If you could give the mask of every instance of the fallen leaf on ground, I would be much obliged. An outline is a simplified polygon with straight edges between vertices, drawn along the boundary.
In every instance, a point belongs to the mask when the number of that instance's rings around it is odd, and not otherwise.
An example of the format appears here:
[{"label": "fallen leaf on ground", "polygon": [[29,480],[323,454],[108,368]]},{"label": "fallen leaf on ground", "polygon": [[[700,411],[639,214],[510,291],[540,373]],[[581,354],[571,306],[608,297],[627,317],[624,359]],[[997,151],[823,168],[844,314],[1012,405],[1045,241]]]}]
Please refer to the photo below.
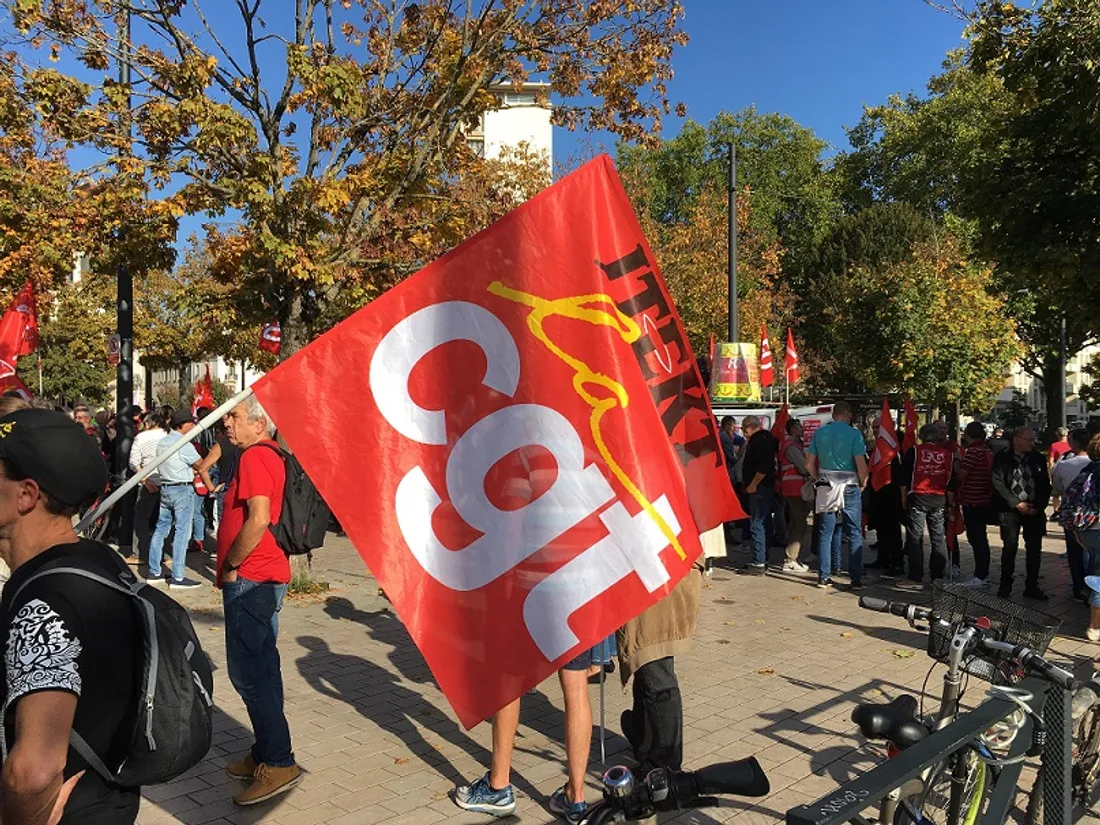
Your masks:
[{"label": "fallen leaf on ground", "polygon": [[775,675],[775,669],[770,667],[765,667],[758,670],[758,673],[764,675]]},{"label": "fallen leaf on ground", "polygon": [[399,757],[394,759],[394,764],[401,765],[408,763],[408,758]]},{"label": "fallen leaf on ground", "polygon": [[911,650],[903,649],[895,649],[891,651],[894,656],[898,658],[910,658],[915,655],[915,651]]},{"label": "fallen leaf on ground", "polygon": [[756,624],[761,624],[761,625],[766,623],[765,620],[761,619],[757,619],[753,621]]},{"label": "fallen leaf on ground", "polygon": [[792,596],[790,597],[792,601],[798,601],[805,602],[806,600],[804,596]]},{"label": "fallen leaf on ground", "polygon": [[852,638],[856,635],[852,632],[843,632],[839,635],[843,638]]},{"label": "fallen leaf on ground", "polygon": [[730,644],[730,640],[726,639],[718,639],[716,644]]},{"label": "fallen leaf on ground", "polygon": [[737,622],[731,621],[727,621],[723,623],[725,624],[723,625],[730,626],[735,626]]}]

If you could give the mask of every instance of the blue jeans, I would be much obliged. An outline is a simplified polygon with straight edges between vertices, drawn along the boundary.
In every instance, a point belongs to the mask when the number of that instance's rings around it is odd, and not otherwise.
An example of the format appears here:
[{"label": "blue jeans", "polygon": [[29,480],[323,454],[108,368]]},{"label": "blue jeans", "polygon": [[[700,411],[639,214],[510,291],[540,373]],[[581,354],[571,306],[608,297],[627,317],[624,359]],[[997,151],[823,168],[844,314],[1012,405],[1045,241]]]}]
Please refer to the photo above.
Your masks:
[{"label": "blue jeans", "polygon": [[765,564],[767,560],[768,539],[767,534],[768,523],[772,511],[774,495],[774,490],[771,486],[759,485],[755,492],[747,494],[749,507],[752,560],[753,564]]},{"label": "blue jeans", "polygon": [[845,487],[843,510],[837,512],[820,514],[818,525],[819,567],[819,577],[824,580],[830,578],[833,569],[840,567],[842,535],[846,534],[849,542],[849,573],[853,582],[862,580],[863,567],[862,562],[862,507],[861,492],[858,485],[850,484]]},{"label": "blue jeans", "polygon": [[[1100,530],[1082,530],[1074,532],[1082,549],[1082,562],[1083,572],[1086,577],[1095,576],[1100,568]],[[1086,585],[1088,592],[1090,606],[1100,608],[1100,591]]]},{"label": "blue jeans", "polygon": [[276,767],[286,767],[294,764],[289,727],[284,712],[283,684],[279,654],[277,648],[278,616],[288,585],[239,579],[222,585],[225,622],[227,670],[231,682],[244,702],[254,731],[255,743],[251,751],[254,762]]},{"label": "blue jeans", "polygon": [[206,526],[205,509],[206,497],[194,492],[194,496],[192,520],[191,539],[203,545],[205,539]]},{"label": "blue jeans", "polygon": [[195,496],[192,484],[163,485],[160,490],[159,515],[149,548],[149,569],[151,578],[162,576],[162,565],[163,547],[170,531],[175,527],[172,546],[172,578],[179,581],[185,577],[187,548],[191,533],[192,513]]}]

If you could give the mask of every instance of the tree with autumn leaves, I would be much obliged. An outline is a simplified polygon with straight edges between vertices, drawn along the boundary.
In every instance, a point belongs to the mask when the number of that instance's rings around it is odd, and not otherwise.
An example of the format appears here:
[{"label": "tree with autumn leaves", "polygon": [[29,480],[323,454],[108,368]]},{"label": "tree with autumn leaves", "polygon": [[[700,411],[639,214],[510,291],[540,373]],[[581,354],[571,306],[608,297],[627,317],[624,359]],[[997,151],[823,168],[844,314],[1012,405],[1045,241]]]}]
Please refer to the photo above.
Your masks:
[{"label": "tree with autumn leaves", "polygon": [[[13,25],[32,54],[58,57],[81,69],[67,73],[34,57],[16,62],[15,91],[21,104],[46,114],[63,141],[99,151],[107,164],[119,163],[160,192],[156,202],[172,216],[203,213],[240,216],[229,229],[210,230],[204,246],[212,276],[233,287],[231,297],[241,323],[282,322],[285,355],[301,347],[310,337],[415,269],[442,248],[475,232],[500,204],[521,195],[525,187],[511,178],[500,180],[489,205],[463,197],[471,174],[493,177],[464,139],[484,111],[498,104],[495,88],[546,78],[555,100],[554,121],[558,126],[607,130],[626,140],[648,139],[674,105],[666,97],[673,49],[687,40],[679,27],[683,8],[666,0],[425,0],[415,3],[381,0],[244,0],[210,3],[169,0],[21,0],[11,5]],[[122,89],[110,74],[125,49],[132,54],[134,83]],[[119,42],[117,21],[128,7],[133,19],[132,42]],[[134,125],[133,155],[122,124]]]}]

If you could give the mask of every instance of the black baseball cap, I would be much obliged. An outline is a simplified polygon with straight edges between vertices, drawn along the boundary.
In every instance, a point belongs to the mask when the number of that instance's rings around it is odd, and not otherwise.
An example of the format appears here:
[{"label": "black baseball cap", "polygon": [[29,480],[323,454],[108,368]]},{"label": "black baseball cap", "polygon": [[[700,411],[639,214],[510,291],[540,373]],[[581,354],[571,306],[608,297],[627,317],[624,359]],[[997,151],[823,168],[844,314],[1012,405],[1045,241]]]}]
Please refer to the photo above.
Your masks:
[{"label": "black baseball cap", "polygon": [[185,408],[181,408],[174,411],[170,420],[170,425],[173,430],[183,425],[188,422],[194,422],[194,418],[190,410]]},{"label": "black baseball cap", "polygon": [[108,477],[107,467],[97,443],[85,430],[62,413],[43,409],[27,409],[13,412],[0,418],[0,457],[22,476],[33,480],[53,499],[70,508],[92,503],[106,488]]}]

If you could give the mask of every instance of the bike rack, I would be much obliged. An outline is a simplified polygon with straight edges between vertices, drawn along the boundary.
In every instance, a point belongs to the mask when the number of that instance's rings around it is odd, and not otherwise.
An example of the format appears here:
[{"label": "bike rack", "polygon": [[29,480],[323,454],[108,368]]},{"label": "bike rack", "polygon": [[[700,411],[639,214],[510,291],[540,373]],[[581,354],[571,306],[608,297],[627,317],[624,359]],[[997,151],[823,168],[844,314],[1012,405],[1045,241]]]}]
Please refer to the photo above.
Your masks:
[{"label": "bike rack", "polygon": [[[1018,706],[1009,700],[991,697],[973,710],[959,716],[955,721],[893,758],[885,761],[813,803],[792,808],[786,814],[786,825],[838,825],[845,822],[867,825],[872,822],[861,813],[877,804],[892,791],[943,759],[944,755],[955,751],[976,740],[989,727],[1012,714]],[[1047,738],[1042,759],[1044,770],[1044,825],[1071,825],[1068,779],[1071,768],[1070,749],[1070,698],[1066,691],[1039,678],[1028,678],[1017,686],[1033,695],[1030,705],[1035,712],[1042,712],[1047,728]],[[989,797],[981,825],[1002,825],[1015,800],[1017,785],[1023,766],[1023,761],[1004,767]],[[1031,716],[1013,741],[1009,757],[1022,755],[1031,745]]]}]

